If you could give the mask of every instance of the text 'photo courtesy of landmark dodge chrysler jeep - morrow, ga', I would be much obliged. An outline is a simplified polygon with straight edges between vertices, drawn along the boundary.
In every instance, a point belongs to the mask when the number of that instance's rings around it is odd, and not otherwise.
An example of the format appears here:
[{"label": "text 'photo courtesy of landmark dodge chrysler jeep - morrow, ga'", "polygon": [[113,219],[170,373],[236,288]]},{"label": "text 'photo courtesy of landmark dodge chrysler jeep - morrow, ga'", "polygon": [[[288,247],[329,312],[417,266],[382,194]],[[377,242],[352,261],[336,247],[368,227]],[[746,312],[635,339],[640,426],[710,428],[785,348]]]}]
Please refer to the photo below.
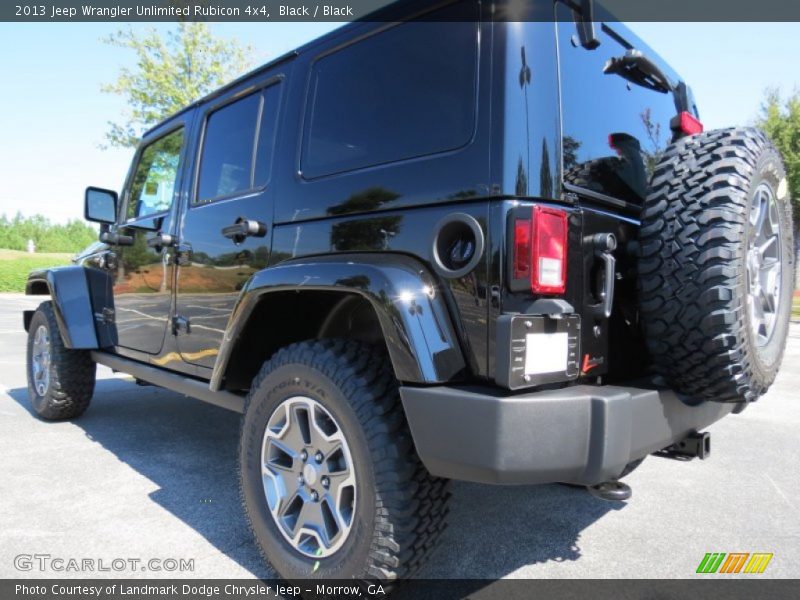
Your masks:
[{"label": "text 'photo courtesy of landmark dodge chrysler jeep - morrow, ga'", "polygon": [[564,483],[585,486],[601,499],[627,499],[631,489],[620,480],[650,454],[705,458],[711,448],[705,427],[764,395],[777,374],[787,336],[794,267],[790,204],[782,159],[762,132],[750,128],[704,131],[689,87],[650,48],[590,2],[541,1],[530,8],[551,11],[552,18],[503,23],[493,2],[397,2],[371,20],[351,23],[252,72],[185,108],[144,134],[121,194],[89,187],[84,215],[101,226],[101,245],[71,266],[32,272],[26,292],[50,297],[25,316],[30,399],[42,419],[72,419],[86,411],[93,393],[96,364],[242,413],[239,465],[243,506],[264,556],[281,577],[392,579],[411,576],[429,555],[446,523],[450,479],[497,484]]}]

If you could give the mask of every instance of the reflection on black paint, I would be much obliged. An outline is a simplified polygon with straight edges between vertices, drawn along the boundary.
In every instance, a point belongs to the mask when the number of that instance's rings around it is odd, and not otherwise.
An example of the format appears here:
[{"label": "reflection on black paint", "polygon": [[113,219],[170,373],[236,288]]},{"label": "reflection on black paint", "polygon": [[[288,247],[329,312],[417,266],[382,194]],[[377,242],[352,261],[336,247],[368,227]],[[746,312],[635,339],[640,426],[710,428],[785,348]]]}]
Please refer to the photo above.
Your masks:
[{"label": "reflection on black paint", "polygon": [[620,198],[644,198],[647,193],[649,176],[645,163],[645,155],[638,139],[625,133],[611,133],[609,137],[609,145],[616,155],[602,157],[580,163],[565,171],[564,179],[567,183]]},{"label": "reflection on black paint", "polygon": [[523,196],[527,195],[528,183],[527,175],[524,162],[521,155],[518,160],[516,180],[515,183],[515,194],[518,196]]},{"label": "reflection on black paint", "polygon": [[171,270],[168,263],[169,254],[150,248],[147,244],[147,238],[152,235],[152,230],[135,227],[123,228],[123,233],[134,238],[131,246],[114,246],[112,250],[117,259],[110,264],[115,265],[113,275],[114,287],[115,323],[119,345],[123,347],[155,354],[161,349],[171,300]]},{"label": "reflection on black paint", "polygon": [[548,198],[553,197],[553,181],[550,161],[550,157],[546,138],[542,138],[542,152],[540,168],[540,196]]},{"label": "reflection on black paint", "polygon": [[341,286],[360,289],[366,290],[369,289],[371,281],[367,276],[361,275],[356,276],[338,279],[336,284]]},{"label": "reflection on black paint", "polygon": [[634,195],[644,198],[647,193],[648,178],[645,166],[643,151],[639,140],[625,133],[609,135],[609,144],[617,153],[620,160],[615,174],[620,179],[620,184],[628,187]]},{"label": "reflection on black paint", "polygon": [[[596,29],[601,46],[591,51],[569,43],[576,27],[566,18],[558,24],[562,80],[563,163],[565,182],[636,204],[641,204],[647,193],[648,181],[663,150],[662,133],[669,132],[669,122],[676,112],[672,95],[633,84],[621,77],[603,72],[606,62],[625,53],[626,49],[617,36],[655,61],[671,81],[678,81],[679,77],[640,40],[620,24],[604,24]],[[570,12],[559,4],[560,15],[567,18]]]},{"label": "reflection on black paint", "polygon": [[653,120],[652,112],[651,108],[647,108],[641,113],[640,117],[647,133],[647,137],[650,145],[649,149],[642,149],[648,178],[652,176],[658,163],[661,159],[666,148],[667,140],[662,141],[661,136],[662,129],[661,124]]},{"label": "reflection on black paint", "polygon": [[565,170],[569,170],[575,167],[578,163],[577,155],[581,145],[581,143],[573,137],[564,134],[562,143],[563,165]]},{"label": "reflection on black paint", "polygon": [[[399,232],[402,216],[385,216],[368,219],[356,219],[336,224],[331,228],[331,248],[338,251],[375,250],[384,250],[389,248],[391,239]],[[344,203],[328,209],[328,214],[333,216],[357,212],[370,212],[380,209],[382,205],[389,203],[398,198],[399,194],[381,187],[373,187],[352,195]]]},{"label": "reflection on black paint", "polygon": [[118,259],[115,280],[116,293],[135,293],[166,292],[168,283],[167,270],[162,264],[163,256],[147,245],[147,236],[152,234],[148,231],[129,227],[124,233],[133,237],[133,245],[117,248]]}]

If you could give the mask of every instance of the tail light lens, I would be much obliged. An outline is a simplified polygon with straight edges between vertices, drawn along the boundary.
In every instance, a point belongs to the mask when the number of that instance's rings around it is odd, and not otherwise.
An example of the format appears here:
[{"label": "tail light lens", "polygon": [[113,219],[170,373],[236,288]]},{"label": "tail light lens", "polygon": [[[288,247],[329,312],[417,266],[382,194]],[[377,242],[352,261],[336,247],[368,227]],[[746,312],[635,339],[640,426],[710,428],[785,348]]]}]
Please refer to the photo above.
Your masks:
[{"label": "tail light lens", "polygon": [[514,229],[514,246],[513,275],[514,279],[530,279],[531,253],[531,219],[516,219]]},{"label": "tail light lens", "polygon": [[530,218],[516,218],[514,222],[514,231],[513,280],[529,280],[531,292],[539,294],[563,294],[566,288],[567,242],[568,223],[566,211],[540,206],[534,206]]},{"label": "tail light lens", "polygon": [[538,206],[534,206],[533,212],[531,289],[534,293],[557,294],[564,294],[566,285],[567,217],[566,211]]}]

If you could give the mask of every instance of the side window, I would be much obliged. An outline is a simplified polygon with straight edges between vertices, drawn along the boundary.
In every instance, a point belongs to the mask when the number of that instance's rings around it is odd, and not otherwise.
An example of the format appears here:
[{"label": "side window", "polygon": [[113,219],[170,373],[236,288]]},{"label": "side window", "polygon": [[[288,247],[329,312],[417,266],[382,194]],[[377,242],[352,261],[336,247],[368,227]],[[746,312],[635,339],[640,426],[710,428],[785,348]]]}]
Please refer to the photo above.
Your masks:
[{"label": "side window", "polygon": [[151,143],[142,150],[132,181],[126,217],[132,219],[144,217],[169,210],[172,205],[179,168],[180,155],[184,140],[184,131],[182,127]]},{"label": "side window", "polygon": [[279,85],[273,85],[260,92],[252,94],[229,104],[211,113],[207,120],[202,151],[195,203],[206,203],[222,197],[226,197],[265,185],[269,179],[277,120]]},{"label": "side window", "polygon": [[254,187],[261,187],[267,184],[270,178],[278,120],[278,113],[281,87],[277,84],[264,89],[260,124],[256,151],[254,171]]},{"label": "side window", "polygon": [[671,140],[670,120],[676,113],[674,97],[665,86],[637,77],[637,71],[624,76],[608,66],[632,49],[639,51],[655,62],[674,84],[678,76],[661,62],[653,51],[622,26],[596,23],[595,30],[600,44],[595,50],[587,50],[574,42],[576,27],[567,8],[559,3],[559,48],[562,95],[563,151],[564,183],[638,205],[644,201],[652,172],[661,155]]},{"label": "side window", "polygon": [[[478,34],[476,22],[409,22],[388,29],[318,59],[313,65],[305,120],[301,169],[307,179],[455,149],[464,146],[471,138],[475,123]],[[449,8],[442,10],[433,20],[445,21]]]}]

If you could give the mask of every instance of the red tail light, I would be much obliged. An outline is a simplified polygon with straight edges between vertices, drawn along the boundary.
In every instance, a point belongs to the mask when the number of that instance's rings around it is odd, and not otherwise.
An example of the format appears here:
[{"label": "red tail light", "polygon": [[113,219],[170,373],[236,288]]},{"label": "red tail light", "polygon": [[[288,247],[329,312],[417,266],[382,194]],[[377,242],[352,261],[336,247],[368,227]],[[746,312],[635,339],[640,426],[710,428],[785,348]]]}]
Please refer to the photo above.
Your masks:
[{"label": "red tail light", "polygon": [[566,212],[557,209],[535,206],[533,210],[532,262],[531,285],[532,291],[536,293],[563,294],[566,286],[567,218]]},{"label": "red tail light", "polygon": [[515,219],[514,236],[514,246],[513,275],[514,279],[530,279],[531,253],[531,219]]},{"label": "red tail light", "polygon": [[534,206],[531,219],[516,219],[514,225],[513,279],[528,279],[531,291],[538,294],[564,294],[566,286],[567,247],[567,213],[562,210],[539,206]]},{"label": "red tail light", "polygon": [[673,118],[673,123],[671,123],[671,127],[678,130],[685,135],[692,135],[704,132],[704,127],[702,123],[690,113],[686,111],[683,111]]}]

